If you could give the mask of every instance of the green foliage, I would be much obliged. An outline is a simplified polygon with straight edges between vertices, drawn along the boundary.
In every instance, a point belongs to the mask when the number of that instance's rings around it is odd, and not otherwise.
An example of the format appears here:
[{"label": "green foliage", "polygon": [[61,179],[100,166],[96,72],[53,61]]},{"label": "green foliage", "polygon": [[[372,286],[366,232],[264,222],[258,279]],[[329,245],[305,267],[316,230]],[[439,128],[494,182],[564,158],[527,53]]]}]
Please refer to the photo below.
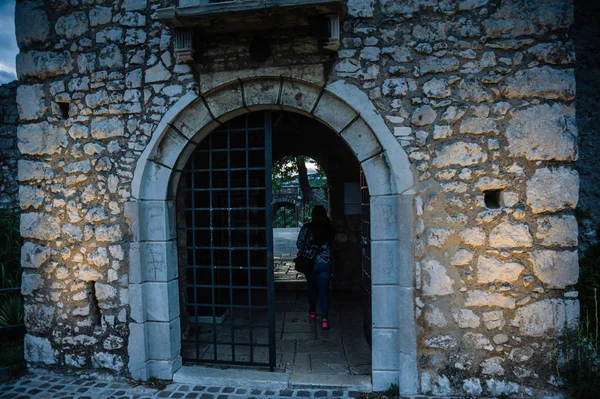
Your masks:
[{"label": "green foliage", "polygon": [[564,336],[565,341],[563,350],[565,360],[557,365],[558,372],[561,379],[570,393],[570,398],[577,399],[596,398],[600,397],[600,359],[598,335],[598,322],[599,312],[597,298],[598,291],[595,291],[593,317],[586,316],[581,322],[577,332]]},{"label": "green foliage", "polygon": [[[21,278],[22,270],[20,264],[20,252],[22,244],[22,240],[19,230],[19,215],[5,210],[0,210],[0,288],[19,288],[21,284]],[[23,300],[19,290],[0,292],[0,327],[5,327],[23,324]]]},{"label": "green foliage", "polygon": [[386,396],[392,397],[396,397],[399,396],[399,386],[396,384],[392,383],[389,388],[385,391]]},{"label": "green foliage", "polygon": [[[596,293],[600,291],[600,243],[596,243],[595,245],[588,248],[582,255],[579,261],[580,265],[580,275],[576,288],[579,293],[579,297],[581,309],[581,320],[589,320],[589,329],[593,331],[597,331],[599,326],[596,317],[591,316],[598,313],[595,311]],[[596,348],[598,341],[596,336]]]},{"label": "green foliage", "polygon": [[297,162],[314,163],[316,167],[316,174],[312,174],[308,176],[310,185],[312,187],[320,187],[325,185],[327,181],[325,173],[320,165],[310,158],[305,156],[286,156],[274,162],[272,168],[272,189],[276,191],[281,189],[282,186],[287,185],[298,184],[298,173]]},{"label": "green foliage", "polygon": [[5,210],[0,210],[0,288],[11,288],[20,286],[20,280],[22,271],[20,265],[20,252],[22,244],[22,239],[19,230],[19,218],[18,214],[9,212]]},{"label": "green foliage", "polygon": [[23,300],[20,295],[14,295],[9,297],[3,298],[0,302],[0,326],[6,327],[11,326],[20,325],[24,323],[24,317]]}]

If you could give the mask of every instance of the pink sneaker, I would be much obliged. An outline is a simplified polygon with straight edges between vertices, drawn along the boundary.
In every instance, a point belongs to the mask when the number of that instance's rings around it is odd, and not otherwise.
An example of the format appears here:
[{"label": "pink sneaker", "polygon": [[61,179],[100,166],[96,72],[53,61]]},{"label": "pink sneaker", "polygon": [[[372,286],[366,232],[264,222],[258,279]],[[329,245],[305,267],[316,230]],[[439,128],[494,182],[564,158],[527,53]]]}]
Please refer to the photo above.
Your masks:
[{"label": "pink sneaker", "polygon": [[316,319],[316,312],[309,312],[309,318],[312,320]]},{"label": "pink sneaker", "polygon": [[323,319],[321,323],[321,329],[324,330],[329,330],[329,325],[327,320],[325,319]]}]

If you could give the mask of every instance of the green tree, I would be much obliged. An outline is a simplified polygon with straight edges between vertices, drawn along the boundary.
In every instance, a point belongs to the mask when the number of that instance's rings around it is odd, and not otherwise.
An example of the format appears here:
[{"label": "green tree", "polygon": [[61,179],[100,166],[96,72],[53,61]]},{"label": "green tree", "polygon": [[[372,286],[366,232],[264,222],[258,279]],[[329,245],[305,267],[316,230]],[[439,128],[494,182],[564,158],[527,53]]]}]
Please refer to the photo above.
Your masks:
[{"label": "green tree", "polygon": [[[298,183],[302,192],[304,204],[309,204],[312,200],[312,192],[307,169],[305,163],[315,163],[317,173],[318,181],[322,182],[326,181],[325,174],[321,167],[309,157],[301,155],[296,156],[286,156],[274,162],[272,169],[272,187],[275,191],[280,190],[282,186],[287,184]],[[312,179],[314,183],[316,179]]]}]

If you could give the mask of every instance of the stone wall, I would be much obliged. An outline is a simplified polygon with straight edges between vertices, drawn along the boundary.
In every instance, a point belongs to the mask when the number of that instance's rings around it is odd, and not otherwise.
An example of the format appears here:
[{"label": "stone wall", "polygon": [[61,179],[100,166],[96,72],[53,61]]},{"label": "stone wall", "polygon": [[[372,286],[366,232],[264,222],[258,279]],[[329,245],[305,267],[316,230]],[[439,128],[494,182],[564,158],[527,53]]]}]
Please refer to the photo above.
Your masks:
[{"label": "stone wall", "polygon": [[20,153],[17,148],[16,135],[16,131],[18,119],[18,114],[16,104],[16,92],[17,84],[14,82],[0,86],[0,209],[18,209],[18,197],[17,162]]},{"label": "stone wall", "polygon": [[[383,112],[415,167],[419,183],[415,207],[417,232],[414,254],[417,263],[419,358],[422,392],[445,396],[454,393],[500,395],[545,388],[550,377],[557,336],[562,334],[565,326],[573,328],[578,316],[577,293],[571,290],[577,279],[577,225],[573,212],[578,200],[578,176],[571,163],[577,159],[575,111],[574,49],[568,33],[573,17],[572,5],[566,1],[485,1],[417,2],[383,1],[379,3],[351,2],[350,13],[365,18],[345,20],[340,61],[335,64],[336,75],[361,85]],[[485,190],[500,190],[500,208],[485,207]]]},{"label": "stone wall", "polygon": [[[22,291],[26,298],[26,356],[31,365],[111,372],[127,376],[129,301],[128,251],[130,236],[124,215],[124,203],[131,198],[131,181],[137,160],[167,109],[211,72],[318,62],[326,66],[329,82],[342,79],[366,92],[410,157],[416,182],[414,250],[415,276],[420,384],[422,393],[482,395],[542,394],[552,389],[553,360],[558,336],[575,326],[578,316],[577,294],[572,287],[577,281],[577,224],[573,213],[578,201],[579,179],[573,163],[577,158],[575,111],[574,48],[568,32],[573,20],[571,1],[485,0],[446,1],[424,0],[349,0],[338,57],[319,50],[319,36],[280,35],[271,58],[264,63],[249,61],[243,42],[225,36],[206,48],[195,67],[175,63],[171,32],[152,17],[155,9],[168,3],[150,0],[98,1],[72,7],[70,1],[26,1],[17,4],[18,74],[21,81],[17,96],[21,123],[18,130],[21,193],[24,277]],[[380,367],[398,368],[398,356],[374,356]],[[397,317],[397,310],[389,305],[390,317]]]},{"label": "stone wall", "polygon": [[580,228],[580,248],[584,249],[598,241],[598,230],[600,230],[600,178],[598,174],[598,155],[600,151],[600,136],[597,122],[599,117],[600,101],[600,94],[597,89],[600,85],[600,43],[596,40],[600,35],[600,5],[596,2],[576,1],[574,33],[577,58],[575,73],[577,84],[577,99],[576,97],[579,155],[577,166],[580,176],[580,195],[578,220]]}]

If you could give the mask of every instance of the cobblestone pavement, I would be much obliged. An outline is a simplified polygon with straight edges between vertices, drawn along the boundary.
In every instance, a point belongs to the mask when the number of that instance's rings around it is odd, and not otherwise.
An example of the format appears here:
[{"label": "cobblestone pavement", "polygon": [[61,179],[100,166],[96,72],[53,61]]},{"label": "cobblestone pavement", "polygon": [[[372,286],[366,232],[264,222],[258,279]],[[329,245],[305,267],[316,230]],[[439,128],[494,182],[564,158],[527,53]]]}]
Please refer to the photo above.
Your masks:
[{"label": "cobblestone pavement", "polygon": [[324,389],[287,389],[277,390],[231,387],[202,386],[172,383],[161,389],[150,388],[143,385],[134,385],[128,382],[117,382],[97,380],[89,380],[46,373],[44,374],[30,374],[15,381],[0,383],[0,399],[25,399],[34,398],[44,399],[48,398],[57,399],[75,398],[82,399],[127,399],[172,398],[195,399],[222,399],[301,398],[358,398],[363,393],[356,391],[330,390]]}]

